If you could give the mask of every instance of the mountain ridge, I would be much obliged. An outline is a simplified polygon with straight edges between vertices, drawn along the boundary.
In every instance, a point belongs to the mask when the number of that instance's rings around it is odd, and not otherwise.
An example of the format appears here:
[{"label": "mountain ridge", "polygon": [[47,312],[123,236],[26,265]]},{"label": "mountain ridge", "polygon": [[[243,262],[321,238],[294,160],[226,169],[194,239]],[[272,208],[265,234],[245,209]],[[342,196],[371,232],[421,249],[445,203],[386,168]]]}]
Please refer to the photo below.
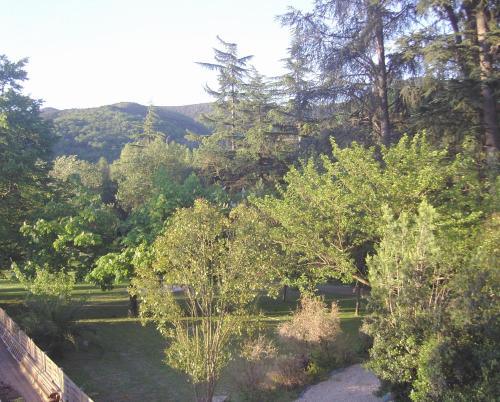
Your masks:
[{"label": "mountain ridge", "polygon": [[[132,102],[122,102],[113,104],[89,108],[58,109],[49,107],[41,109],[41,116],[52,123],[56,135],[59,139],[53,149],[55,156],[64,155],[76,155],[80,158],[95,162],[101,157],[105,157],[110,162],[118,158],[121,150],[126,143],[134,141],[136,137],[142,130],[143,122],[148,110],[148,106]],[[201,114],[208,112],[211,108],[209,103],[175,106],[153,106],[158,118],[155,129],[166,134],[167,141],[174,141],[192,147],[196,145],[184,138],[186,133],[190,132],[200,135],[208,135],[211,130],[199,121]]]},{"label": "mountain ridge", "polygon": [[[154,109],[164,110],[168,110],[176,112],[192,118],[196,120],[200,118],[202,114],[207,113],[211,110],[212,102],[203,102],[199,103],[180,105],[153,105]],[[41,114],[45,117],[56,113],[68,111],[83,110],[89,110],[98,109],[104,107],[110,107],[114,106],[117,107],[131,105],[135,105],[143,107],[149,107],[136,102],[126,101],[110,104],[97,106],[85,107],[58,108],[49,106],[41,108]]]}]

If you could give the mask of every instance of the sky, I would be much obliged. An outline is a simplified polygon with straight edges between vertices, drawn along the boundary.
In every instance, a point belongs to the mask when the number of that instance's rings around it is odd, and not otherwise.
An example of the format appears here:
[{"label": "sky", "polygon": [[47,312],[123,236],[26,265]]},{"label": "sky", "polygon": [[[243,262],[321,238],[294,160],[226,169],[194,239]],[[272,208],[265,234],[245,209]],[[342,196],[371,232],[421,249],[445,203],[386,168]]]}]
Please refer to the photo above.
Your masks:
[{"label": "sky", "polygon": [[27,71],[29,80],[24,85],[24,92],[37,99],[44,99],[44,107],[54,107],[58,109],[92,107],[121,102],[133,102],[158,105],[181,105],[211,101],[203,89],[205,84],[214,85],[216,72],[203,69],[196,61],[209,62],[213,61],[213,48],[217,46],[217,34],[226,41],[237,43],[241,56],[254,55],[252,63],[263,75],[274,76],[283,73],[281,59],[286,58],[290,35],[287,28],[281,27],[274,16],[285,13],[289,6],[304,10],[309,8],[313,0],[0,0],[3,9],[0,27],[0,54],[4,54],[12,61],[28,57]]}]

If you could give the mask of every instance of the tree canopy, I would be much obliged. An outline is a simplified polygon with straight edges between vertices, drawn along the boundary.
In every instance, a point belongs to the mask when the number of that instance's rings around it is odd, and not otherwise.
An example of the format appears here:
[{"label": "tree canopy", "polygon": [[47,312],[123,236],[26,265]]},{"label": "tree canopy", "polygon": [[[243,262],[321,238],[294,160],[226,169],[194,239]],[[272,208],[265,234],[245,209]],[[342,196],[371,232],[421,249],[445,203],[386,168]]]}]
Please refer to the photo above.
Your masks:
[{"label": "tree canopy", "polygon": [[53,142],[53,137],[48,124],[40,116],[41,101],[33,99],[22,94],[22,82],[28,78],[25,69],[27,58],[16,62],[10,62],[5,55],[0,55],[0,245],[2,252],[1,265],[6,263],[5,259],[11,256],[18,256],[24,252],[19,247],[22,242],[19,236],[19,229],[23,221],[46,201],[44,190],[51,152],[50,148]]}]

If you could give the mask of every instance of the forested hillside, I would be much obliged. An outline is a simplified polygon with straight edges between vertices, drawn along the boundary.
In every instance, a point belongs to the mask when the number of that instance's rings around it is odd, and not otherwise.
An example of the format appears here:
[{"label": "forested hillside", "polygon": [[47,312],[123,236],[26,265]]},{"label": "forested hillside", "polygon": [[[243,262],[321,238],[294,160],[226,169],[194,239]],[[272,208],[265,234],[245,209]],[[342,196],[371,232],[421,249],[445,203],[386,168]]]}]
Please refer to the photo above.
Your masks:
[{"label": "forested hillside", "polygon": [[[124,145],[135,140],[142,129],[142,125],[148,110],[147,106],[134,103],[120,103],[96,108],[59,110],[52,108],[42,109],[41,115],[53,123],[55,135],[60,139],[54,145],[54,155],[77,155],[79,158],[96,162],[100,157],[104,157],[109,161],[115,160],[119,155]],[[188,131],[201,135],[206,135],[211,131],[196,119],[200,113],[207,110],[207,104],[173,107],[155,107],[158,118],[155,124],[157,130],[164,133],[168,141],[173,141],[184,144],[190,144],[184,137]]]},{"label": "forested hillside", "polygon": [[197,104],[177,106],[158,106],[158,109],[163,109],[172,111],[177,112],[186,116],[190,117],[196,121],[200,121],[203,115],[210,112],[212,105],[211,103],[201,103]]}]

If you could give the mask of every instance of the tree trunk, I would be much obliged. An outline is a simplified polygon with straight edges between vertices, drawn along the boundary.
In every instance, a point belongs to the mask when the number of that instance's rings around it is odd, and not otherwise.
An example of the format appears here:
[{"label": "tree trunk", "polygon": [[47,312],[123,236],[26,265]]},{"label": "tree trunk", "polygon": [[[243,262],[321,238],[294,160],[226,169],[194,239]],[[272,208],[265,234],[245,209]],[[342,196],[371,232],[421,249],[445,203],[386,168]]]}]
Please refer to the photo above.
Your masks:
[{"label": "tree trunk", "polygon": [[286,302],[287,296],[288,285],[284,285],[283,290],[283,302]]},{"label": "tree trunk", "polygon": [[355,311],[355,315],[356,317],[359,316],[360,308],[360,304],[361,288],[359,282],[356,282],[355,289],[354,289],[356,296]]},{"label": "tree trunk", "polygon": [[483,106],[484,143],[488,159],[488,163],[491,168],[496,169],[499,146],[499,131],[496,113],[496,105],[493,88],[491,86],[491,78],[493,74],[493,64],[489,45],[487,41],[488,27],[486,5],[480,4],[476,9],[476,21],[477,37],[479,48],[479,61],[480,69],[481,91]]},{"label": "tree trunk", "polygon": [[212,402],[215,391],[215,379],[211,379],[206,382],[195,384],[195,398],[197,402]]},{"label": "tree trunk", "polygon": [[375,36],[377,60],[377,75],[375,78],[375,90],[378,101],[378,116],[380,124],[380,132],[381,142],[386,145],[390,143],[391,137],[391,132],[389,111],[387,83],[387,71],[385,59],[385,49],[382,17],[378,6],[374,6],[374,11],[373,16],[375,19],[376,26],[375,31]]},{"label": "tree trunk", "polygon": [[470,79],[470,70],[462,52],[460,46],[463,42],[462,34],[460,32],[458,21],[458,17],[450,4],[444,4],[444,10],[446,14],[454,33],[455,39],[455,43],[457,46],[455,50],[455,56],[460,67],[464,79]]},{"label": "tree trunk", "polygon": [[135,295],[129,295],[129,299],[128,316],[131,317],[137,317],[138,315],[138,303],[137,296]]},{"label": "tree trunk", "polygon": [[236,114],[235,110],[236,106],[236,94],[235,89],[233,84],[231,87],[231,99],[232,97],[231,106],[231,142],[230,140],[231,146],[231,151],[235,151],[235,147],[236,123]]}]

